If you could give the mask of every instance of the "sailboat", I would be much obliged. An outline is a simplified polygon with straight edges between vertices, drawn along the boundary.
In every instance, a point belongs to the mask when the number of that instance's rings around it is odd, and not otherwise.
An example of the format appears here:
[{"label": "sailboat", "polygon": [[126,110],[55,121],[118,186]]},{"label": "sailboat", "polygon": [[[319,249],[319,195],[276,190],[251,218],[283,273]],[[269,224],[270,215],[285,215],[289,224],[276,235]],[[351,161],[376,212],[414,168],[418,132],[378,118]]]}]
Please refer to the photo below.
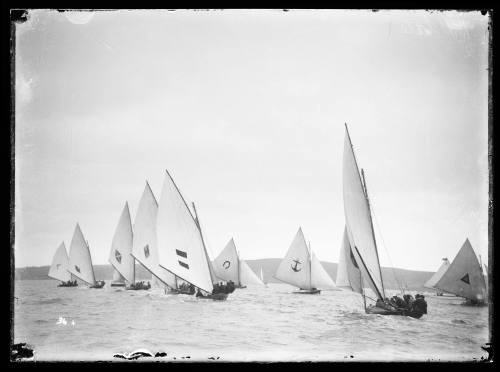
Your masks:
[{"label": "sailboat", "polygon": [[121,275],[119,271],[113,268],[113,280],[110,285],[112,287],[125,287],[126,285],[125,278]]},{"label": "sailboat", "polygon": [[263,283],[257,276],[244,260],[241,260],[232,237],[225,247],[214,261],[213,266],[217,277],[227,282],[231,281],[235,283],[235,288],[246,288],[246,285],[250,284],[263,285]]},{"label": "sailboat", "polygon": [[301,228],[300,227],[287,253],[278,267],[274,277],[283,282],[284,282],[300,288],[292,293],[305,294],[318,294],[322,291],[318,288],[336,289],[336,285],[330,277],[314,254],[307,245]]},{"label": "sailboat", "polygon": [[134,222],[133,229],[133,239],[132,256],[145,268],[152,274],[153,281],[158,285],[161,283],[161,287],[164,288],[165,292],[171,294],[185,293],[180,291],[178,281],[175,275],[166,270],[159,265],[159,257],[157,245],[157,222],[158,204],[147,180],[145,187],[139,203]]},{"label": "sailboat", "polygon": [[[390,306],[384,302],[385,293],[372,219],[370,204],[363,169],[360,174],[348,130],[346,124],[345,133],[343,164],[343,197],[344,201],[345,225],[344,241],[341,249],[344,253],[344,265],[349,265],[343,269],[348,273],[347,281],[353,290],[362,294],[365,309],[366,313],[386,315],[408,315],[419,319],[426,311],[421,303],[425,300],[415,301],[417,305],[410,308],[402,308]],[[366,307],[365,284],[372,290],[376,297],[376,304]]]},{"label": "sailboat", "polygon": [[217,279],[206,249],[196,210],[193,202],[194,217],[170,174],[166,170],[166,173],[158,208],[157,223],[157,242],[159,257],[159,265],[186,282],[198,288],[197,297],[218,300],[225,300],[229,293],[212,293]]},{"label": "sailboat", "polygon": [[485,305],[487,300],[486,283],[482,268],[474,251],[468,239],[467,238],[458,253],[449,267],[439,280],[433,287],[437,289],[466,299],[465,304],[472,305]]},{"label": "sailboat", "polygon": [[132,226],[128,202],[126,202],[122,212],[112,240],[111,248],[108,260],[113,267],[129,285],[126,289],[137,290],[146,290],[150,288],[150,285],[146,287],[142,282],[136,283],[135,276],[135,258],[131,255],[133,242],[133,235]]},{"label": "sailboat", "polygon": [[64,242],[62,242],[56,251],[52,261],[51,266],[47,275],[51,278],[61,281],[58,287],[70,287],[77,286],[77,282],[71,280],[72,278],[71,274],[68,270],[69,266],[69,259],[66,250]]},{"label": "sailboat", "polygon": [[261,266],[260,271],[260,277],[259,275],[261,282],[266,286],[264,287],[268,287],[268,285],[264,280],[263,268]]},{"label": "sailboat", "polygon": [[89,246],[85,239],[78,223],[77,222],[70,246],[68,271],[76,277],[88,284],[89,284],[90,288],[101,288],[104,286],[105,282],[101,280],[96,282],[89,248]]},{"label": "sailboat", "polygon": [[446,258],[442,258],[442,263],[438,270],[433,274],[429,280],[425,282],[424,287],[427,288],[436,290],[436,295],[439,296],[443,296],[444,292],[439,290],[435,288],[435,284],[440,280],[443,275],[448,269],[450,265],[450,261]]}]

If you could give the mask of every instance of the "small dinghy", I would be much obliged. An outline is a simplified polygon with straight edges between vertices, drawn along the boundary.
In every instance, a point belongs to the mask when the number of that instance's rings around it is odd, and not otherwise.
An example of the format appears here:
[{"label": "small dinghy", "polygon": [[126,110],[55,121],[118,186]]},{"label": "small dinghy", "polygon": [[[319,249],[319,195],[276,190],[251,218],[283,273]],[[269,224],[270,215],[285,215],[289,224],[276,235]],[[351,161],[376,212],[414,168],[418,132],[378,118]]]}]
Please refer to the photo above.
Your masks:
[{"label": "small dinghy", "polygon": [[120,272],[115,269],[113,271],[113,280],[110,285],[112,287],[124,287],[126,286],[125,279],[120,273]]},{"label": "small dinghy", "polygon": [[66,250],[64,242],[63,241],[58,248],[55,254],[50,268],[48,274],[49,277],[58,280],[62,282],[57,287],[74,287],[78,285],[76,280],[71,280],[73,279],[71,274],[68,270],[69,266],[69,259]]},{"label": "small dinghy", "polygon": [[79,224],[77,223],[75,228],[70,247],[69,260],[69,266],[68,271],[77,278],[88,284],[90,288],[97,288],[95,289],[103,288],[105,283],[104,281],[96,281],[93,268],[89,246],[87,241],[85,240]]},{"label": "small dinghy", "polygon": [[[360,173],[349,134],[346,124],[345,133],[343,164],[343,191],[345,222],[343,241],[341,248],[337,278],[337,286],[355,291],[362,295],[366,314],[410,316],[416,319],[427,313],[427,304],[422,295],[417,294],[415,300],[409,295],[403,296],[405,300],[395,296],[391,299],[386,298],[373,225],[371,208],[368,196],[364,171]],[[364,283],[376,294],[375,305],[366,306],[366,297]]]},{"label": "small dinghy", "polygon": [[247,284],[254,285],[265,285],[244,260],[241,260],[239,253],[236,248],[233,237],[231,239],[213,262],[213,266],[217,277],[227,282],[231,281],[235,284],[235,288],[240,289],[247,288]]},{"label": "small dinghy", "polygon": [[320,263],[316,256],[307,245],[301,228],[300,227],[294,239],[291,244],[289,249],[278,267],[274,277],[281,281],[299,288],[299,290],[291,293],[300,294],[320,294],[321,290],[317,288],[336,289],[336,285]]}]

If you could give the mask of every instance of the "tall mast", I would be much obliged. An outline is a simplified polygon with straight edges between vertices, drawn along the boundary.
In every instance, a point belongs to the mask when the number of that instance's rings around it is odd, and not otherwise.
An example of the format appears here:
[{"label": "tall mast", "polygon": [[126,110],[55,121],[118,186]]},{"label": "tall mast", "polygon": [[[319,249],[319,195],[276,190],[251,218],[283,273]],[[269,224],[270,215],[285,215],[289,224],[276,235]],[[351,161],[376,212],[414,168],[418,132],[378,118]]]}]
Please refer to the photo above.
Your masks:
[{"label": "tall mast", "polygon": [[375,237],[373,223],[371,213],[371,208],[368,196],[365,177],[363,168],[362,170],[361,168],[361,173],[362,177],[364,190],[369,212],[369,217],[372,235],[374,243],[378,264],[381,282],[382,288],[382,292],[384,299],[385,297],[385,293],[382,274],[381,270],[379,257],[378,252],[377,245]]},{"label": "tall mast", "polygon": [[214,283],[214,279],[211,267],[211,263],[207,251],[203,237],[199,220],[194,202],[192,202],[193,209],[195,214],[195,220],[198,227],[204,250],[209,268],[209,272],[211,277],[212,283]]}]

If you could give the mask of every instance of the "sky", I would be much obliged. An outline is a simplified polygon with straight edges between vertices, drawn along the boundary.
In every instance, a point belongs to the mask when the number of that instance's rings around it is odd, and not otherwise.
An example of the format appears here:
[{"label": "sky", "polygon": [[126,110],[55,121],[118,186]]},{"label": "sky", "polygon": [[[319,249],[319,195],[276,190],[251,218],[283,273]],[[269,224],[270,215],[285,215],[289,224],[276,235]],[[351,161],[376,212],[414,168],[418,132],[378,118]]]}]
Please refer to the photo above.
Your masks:
[{"label": "sky", "polygon": [[488,242],[488,161],[487,152],[488,130],[488,17],[475,12],[289,10],[129,11],[60,12],[49,10],[30,11],[28,22],[16,25],[15,124],[15,267],[48,265],[62,240],[68,247],[77,221],[89,242],[93,264],[106,264],[113,235],[126,200],[133,219],[147,179],[158,201],[167,168],[187,200],[195,202],[209,253],[212,260],[233,237],[243,260],[284,256],[300,226],[320,261],[337,262],[345,223],[342,192],[342,165],[344,126],[347,122],[359,166],[364,169],[373,212],[381,265],[436,272],[444,256],[452,260],[467,237],[487,264]]}]

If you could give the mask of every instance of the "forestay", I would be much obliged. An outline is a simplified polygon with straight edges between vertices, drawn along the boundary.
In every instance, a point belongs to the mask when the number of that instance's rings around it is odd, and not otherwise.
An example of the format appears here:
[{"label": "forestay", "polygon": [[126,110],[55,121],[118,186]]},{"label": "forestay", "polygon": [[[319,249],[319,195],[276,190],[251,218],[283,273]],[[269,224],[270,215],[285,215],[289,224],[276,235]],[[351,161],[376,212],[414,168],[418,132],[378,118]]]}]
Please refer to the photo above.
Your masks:
[{"label": "forestay", "polygon": [[368,201],[358,168],[349,136],[346,128],[344,147],[343,164],[343,188],[344,208],[347,231],[350,245],[351,245],[355,259],[363,273],[363,276],[379,298],[384,296],[380,267],[376,246]]},{"label": "forestay", "polygon": [[311,287],[313,288],[336,289],[336,285],[324,268],[321,263],[317,258],[314,252],[311,251]]},{"label": "forestay", "polygon": [[157,222],[158,204],[154,195],[147,181],[146,185],[140,200],[136,214],[133,227],[133,240],[132,255],[138,261],[155,277],[171,288],[176,289],[177,285],[175,275],[166,270],[159,265],[159,257],[157,245]]},{"label": "forestay", "polygon": [[311,280],[310,269],[309,254],[304,236],[301,228],[300,227],[286,255],[279,265],[275,274],[275,278],[284,282],[298,287],[304,289],[311,289]]},{"label": "forestay", "polygon": [[242,285],[264,285],[264,284],[244,260],[240,260],[240,278]]},{"label": "forestay", "polygon": [[340,250],[339,260],[337,272],[336,283],[337,287],[349,289],[355,292],[362,293],[361,278],[361,273],[356,262],[350,246],[346,227],[344,230],[341,249]]},{"label": "forestay", "polygon": [[450,266],[450,263],[447,258],[444,258],[442,263],[437,272],[435,272],[429,280],[424,283],[424,287],[431,289],[434,289],[435,284],[438,282]]},{"label": "forestay", "polygon": [[128,202],[126,202],[122,212],[112,240],[111,248],[108,260],[113,267],[132,285],[135,281],[135,261],[133,256],[131,256],[132,248],[132,241],[133,237],[132,232],[132,227]]},{"label": "forestay", "polygon": [[213,266],[216,276],[222,280],[227,281],[231,280],[237,285],[241,285],[240,276],[240,267],[239,259],[235,244],[233,239],[231,239],[213,262]]},{"label": "forestay", "polygon": [[434,287],[440,290],[454,294],[458,296],[473,300],[486,300],[486,284],[479,261],[468,239],[467,238],[462,247],[453,261],[441,278]]},{"label": "forestay", "polygon": [[209,268],[209,264],[200,231],[195,220],[173,180],[167,171],[165,178],[159,203],[157,222],[158,252],[159,250],[159,264],[180,278],[207,292],[212,292],[213,286]]},{"label": "forestay", "polygon": [[95,278],[89,248],[85,240],[82,232],[78,223],[77,222],[70,245],[69,262],[70,264],[68,270],[69,272],[90,285],[95,285]]},{"label": "forestay", "polygon": [[69,266],[69,259],[66,250],[64,242],[62,242],[58,248],[53,258],[51,266],[49,270],[48,276],[54,279],[59,280],[65,282],[71,280],[71,275],[68,270]]}]

